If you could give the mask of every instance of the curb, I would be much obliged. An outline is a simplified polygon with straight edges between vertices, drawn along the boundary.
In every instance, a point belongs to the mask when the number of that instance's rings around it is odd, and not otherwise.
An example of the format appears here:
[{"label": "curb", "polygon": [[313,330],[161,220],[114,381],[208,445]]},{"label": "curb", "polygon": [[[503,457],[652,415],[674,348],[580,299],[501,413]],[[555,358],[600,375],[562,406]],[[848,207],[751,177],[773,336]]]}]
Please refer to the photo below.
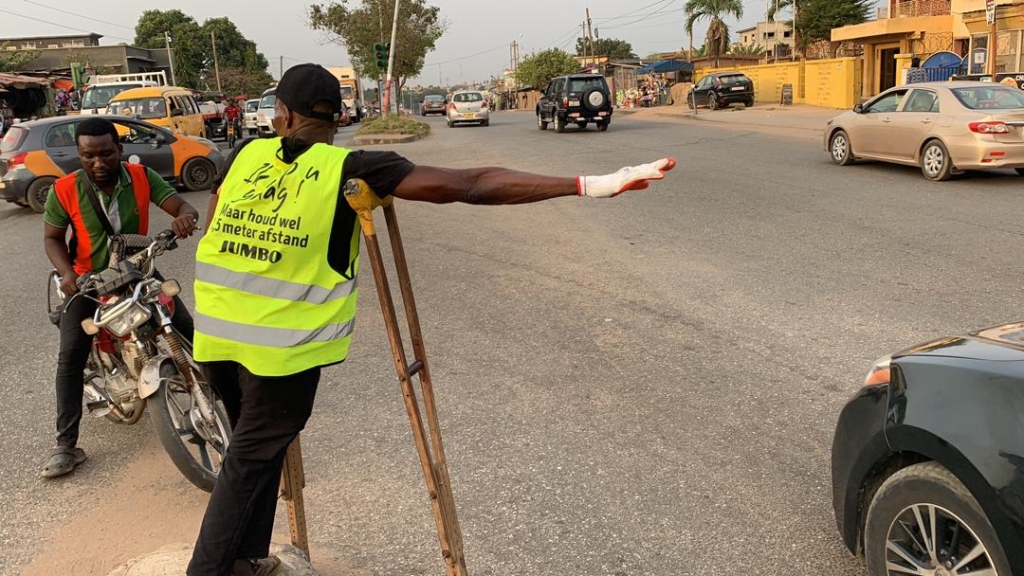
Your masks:
[{"label": "curb", "polygon": [[372,135],[358,135],[353,138],[352,144],[357,146],[374,145],[384,145],[410,143],[426,137],[426,135],[408,134],[374,134]]}]

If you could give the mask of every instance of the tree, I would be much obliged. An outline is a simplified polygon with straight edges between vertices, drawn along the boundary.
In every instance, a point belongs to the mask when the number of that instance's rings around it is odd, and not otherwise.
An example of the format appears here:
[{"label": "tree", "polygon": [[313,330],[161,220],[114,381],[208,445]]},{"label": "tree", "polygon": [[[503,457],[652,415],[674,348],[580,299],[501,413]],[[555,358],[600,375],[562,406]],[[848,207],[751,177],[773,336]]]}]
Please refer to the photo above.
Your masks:
[{"label": "tree", "polygon": [[605,56],[611,59],[636,59],[637,55],[633,51],[631,44],[625,40],[606,38],[608,39],[595,39],[590,43],[586,37],[581,37],[577,39],[576,48],[576,56]]},{"label": "tree", "polygon": [[540,90],[545,89],[554,77],[575,72],[580,69],[580,63],[570,54],[562,50],[555,48],[537,53],[523,59],[516,71],[516,79],[518,83]]},{"label": "tree", "polygon": [[763,46],[756,44],[734,44],[731,48],[728,53],[735,55],[761,55],[765,54],[766,50]]},{"label": "tree", "polygon": [[40,53],[38,51],[24,50],[14,50],[12,51],[6,50],[6,44],[0,47],[0,72],[16,72],[24,70],[25,65],[39,57]]},{"label": "tree", "polygon": [[156,10],[145,10],[136,25],[135,45],[142,48],[155,49],[165,47],[165,33],[170,33],[176,80],[179,85],[192,88],[200,88],[203,84],[207,62],[212,53],[208,34],[204,42],[202,29],[195,19],[179,10],[175,9],[166,11]]},{"label": "tree", "polygon": [[165,32],[170,34],[177,84],[192,88],[201,89],[216,85],[211,31],[216,38],[217,58],[221,73],[222,87],[227,94],[259,93],[269,85],[272,79],[267,71],[269,64],[265,56],[258,51],[255,43],[244,36],[227,17],[208,19],[201,25],[193,18],[178,9],[168,10],[146,10],[141,16],[136,26],[135,44],[140,47],[153,49],[165,47]]},{"label": "tree", "polygon": [[[874,7],[875,2],[871,0],[800,0],[795,25],[796,32],[799,36],[801,43],[805,46],[821,41],[831,42],[831,34],[833,29],[865,22]],[[838,47],[839,43],[832,43],[833,54]]]},{"label": "tree", "polygon": [[[384,73],[377,69],[373,47],[374,43],[390,41],[395,4],[394,0],[361,0],[358,7],[349,6],[349,0],[343,0],[339,3],[311,5],[308,11],[308,25],[313,29],[325,33],[328,41],[344,46],[357,73],[364,77],[382,78]],[[436,42],[443,34],[447,25],[440,17],[440,8],[426,4],[424,0],[404,0],[400,7],[396,40],[393,73],[400,89],[408,79],[419,75],[424,66],[426,54],[434,50]]]},{"label": "tree", "polygon": [[716,68],[720,65],[720,56],[727,52],[729,44],[729,30],[722,17],[731,15],[738,19],[743,17],[743,5],[742,0],[687,0],[685,7],[687,18],[685,28],[688,34],[692,37],[694,24],[699,20],[709,20],[706,42],[709,56],[714,59]]}]

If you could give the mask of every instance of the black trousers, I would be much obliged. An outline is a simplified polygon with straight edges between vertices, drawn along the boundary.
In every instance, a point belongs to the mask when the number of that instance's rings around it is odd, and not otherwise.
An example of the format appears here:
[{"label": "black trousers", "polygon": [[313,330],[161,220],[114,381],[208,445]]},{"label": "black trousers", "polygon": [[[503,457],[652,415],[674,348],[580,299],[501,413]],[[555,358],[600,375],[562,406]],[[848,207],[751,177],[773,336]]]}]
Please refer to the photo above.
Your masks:
[{"label": "black trousers", "polygon": [[[79,437],[79,429],[83,411],[83,402],[84,372],[92,346],[93,337],[85,333],[80,325],[82,321],[93,316],[98,305],[92,300],[79,296],[69,302],[60,320],[60,345],[56,378],[56,404],[57,408],[56,431],[56,442],[58,446],[76,447]],[[191,343],[194,331],[193,319],[182,301],[174,297],[175,310],[172,320],[173,326]]]},{"label": "black trousers", "polygon": [[240,559],[263,558],[269,555],[281,475],[287,448],[304,427],[311,413],[320,377],[319,367],[285,377],[263,377],[254,375],[236,362],[215,362],[204,365],[208,380],[222,396],[232,424],[232,437],[205,514],[191,561],[187,569],[187,576],[230,576],[234,562]]}]

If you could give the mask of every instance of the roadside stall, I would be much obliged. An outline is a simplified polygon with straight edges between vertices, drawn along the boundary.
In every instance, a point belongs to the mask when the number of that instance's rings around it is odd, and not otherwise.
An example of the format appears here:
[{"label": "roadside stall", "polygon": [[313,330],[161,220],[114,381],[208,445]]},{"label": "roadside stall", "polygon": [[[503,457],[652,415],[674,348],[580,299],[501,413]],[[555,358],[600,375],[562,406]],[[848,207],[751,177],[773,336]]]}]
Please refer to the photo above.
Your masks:
[{"label": "roadside stall", "polygon": [[52,93],[48,80],[19,75],[0,73],[0,114],[3,118],[4,130],[12,124],[14,120],[24,120],[52,115]]}]

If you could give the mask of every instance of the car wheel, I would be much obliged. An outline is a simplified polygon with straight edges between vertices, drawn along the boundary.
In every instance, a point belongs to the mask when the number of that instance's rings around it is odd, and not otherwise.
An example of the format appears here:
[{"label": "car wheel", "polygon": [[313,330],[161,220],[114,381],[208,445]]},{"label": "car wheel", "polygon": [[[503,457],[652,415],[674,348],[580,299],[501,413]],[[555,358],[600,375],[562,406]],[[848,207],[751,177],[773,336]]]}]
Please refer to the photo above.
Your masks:
[{"label": "car wheel", "polygon": [[744,106],[748,108],[753,106],[754,103],[753,100],[749,100],[744,102]]},{"label": "car wheel", "polygon": [[554,119],[555,131],[558,133],[563,133],[566,127],[566,123],[565,119],[560,116],[555,112]]},{"label": "car wheel", "polygon": [[596,124],[596,127],[599,132],[603,132],[607,131],[609,126],[609,122],[605,121],[606,122],[601,122]]},{"label": "car wheel", "polygon": [[486,127],[489,126],[489,120],[486,120],[482,122],[481,125],[482,126]]},{"label": "car wheel", "polygon": [[1016,168],[1015,170],[1018,175],[1023,176],[1024,176],[1024,168]]},{"label": "car wheel", "polygon": [[709,92],[707,99],[707,105],[709,110],[713,111],[718,109],[717,95],[713,92]]},{"label": "car wheel", "polygon": [[602,89],[594,87],[586,91],[581,98],[581,102],[586,109],[592,112],[596,112],[600,110],[605,106],[609,99]]},{"label": "car wheel", "polygon": [[945,575],[982,573],[1004,575],[1011,574],[1005,555],[995,532],[978,503],[963,484],[951,473],[936,462],[927,462],[902,469],[887,479],[875,494],[868,509],[865,527],[864,553],[869,576],[887,576],[911,574],[938,574]]},{"label": "car wheel", "polygon": [[925,178],[932,181],[943,181],[947,180],[951,177],[953,168],[951,159],[945,146],[939,140],[932,140],[926,144],[921,153],[921,169]]},{"label": "car wheel", "polygon": [[30,208],[36,212],[41,213],[45,212],[45,206],[49,191],[56,179],[52,177],[40,177],[33,181],[28,188],[26,194],[26,202]]},{"label": "car wheel", "polygon": [[689,97],[687,99],[687,104],[688,108],[692,110],[695,109],[695,95],[691,93]]},{"label": "car wheel", "polygon": [[838,130],[832,135],[829,146],[830,154],[833,161],[836,165],[844,166],[852,164],[855,159],[848,135],[844,130]]},{"label": "car wheel", "polygon": [[588,124],[587,122],[577,122],[576,124],[581,130],[585,130]]},{"label": "car wheel", "polygon": [[216,171],[212,162],[205,158],[194,158],[186,162],[182,170],[181,178],[184,185],[187,190],[192,191],[206,190],[210,188],[216,176]]},{"label": "car wheel", "polygon": [[537,122],[539,130],[546,130],[548,126],[548,122],[543,120],[543,117],[539,109],[537,111]]}]

